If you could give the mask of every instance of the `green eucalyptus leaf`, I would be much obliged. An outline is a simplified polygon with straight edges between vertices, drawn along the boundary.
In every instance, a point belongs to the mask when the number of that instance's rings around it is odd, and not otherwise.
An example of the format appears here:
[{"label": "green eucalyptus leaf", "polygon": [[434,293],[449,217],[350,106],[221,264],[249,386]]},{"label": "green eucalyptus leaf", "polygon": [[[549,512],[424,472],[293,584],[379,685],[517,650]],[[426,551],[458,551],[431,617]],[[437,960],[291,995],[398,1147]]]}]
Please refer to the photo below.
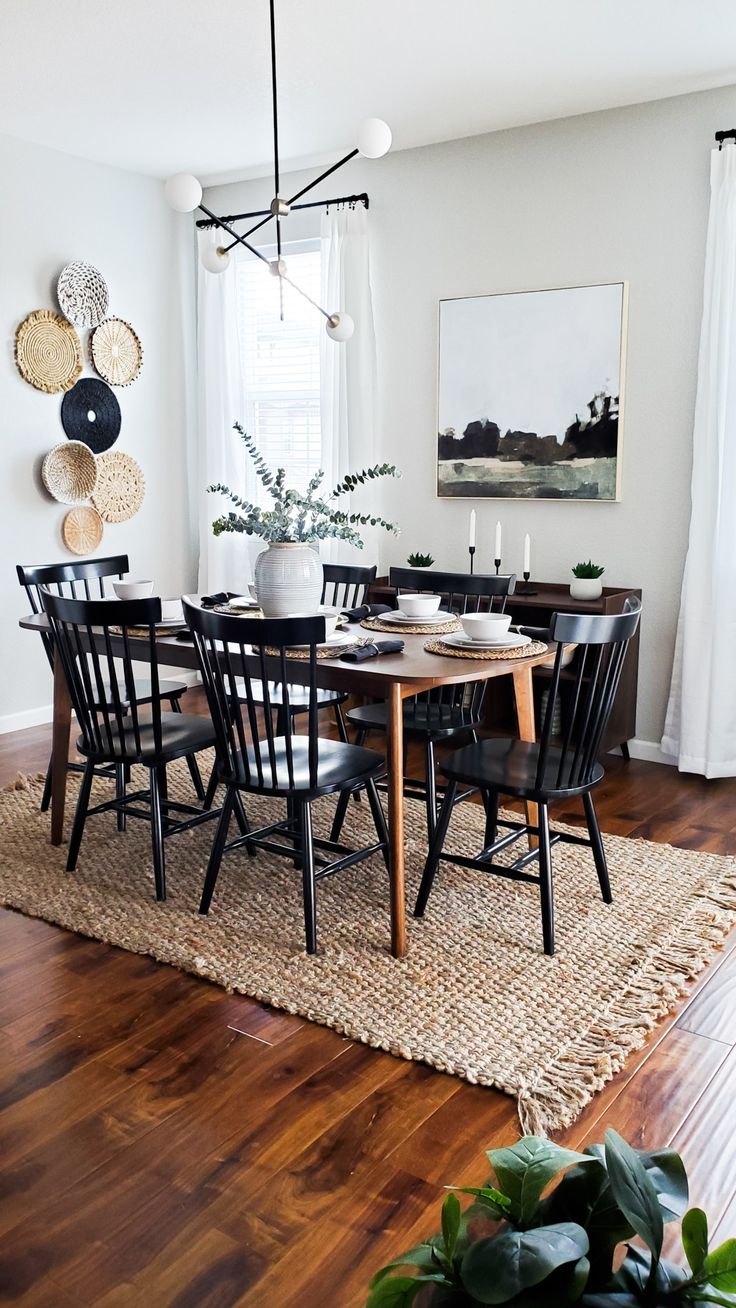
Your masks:
[{"label": "green eucalyptus leaf", "polygon": [[609,1129],[606,1136],[605,1154],[610,1183],[616,1201],[623,1214],[650,1249],[655,1261],[659,1259],[663,1240],[663,1219],[656,1190],[637,1152],[614,1130]]},{"label": "green eucalyptus leaf", "polygon": [[578,1262],[588,1252],[588,1240],[585,1230],[573,1223],[564,1223],[525,1231],[508,1230],[495,1237],[480,1240],[470,1246],[462,1261],[461,1274],[463,1286],[480,1304],[502,1304],[543,1281],[561,1265]]},{"label": "green eucalyptus leaf", "polygon": [[681,1231],[683,1247],[690,1267],[694,1275],[698,1276],[701,1272],[708,1252],[708,1227],[706,1214],[700,1208],[692,1208],[683,1216]]},{"label": "green eucalyptus leaf", "polygon": [[699,1276],[702,1280],[707,1282],[710,1288],[732,1294],[736,1293],[736,1239],[729,1239],[705,1257],[699,1270]]},{"label": "green eucalyptus leaf", "polygon": [[588,1156],[561,1147],[546,1139],[531,1136],[524,1138],[511,1147],[491,1150],[487,1155],[493,1167],[501,1189],[511,1200],[510,1216],[516,1221],[523,1225],[530,1221],[537,1207],[541,1195],[547,1185],[559,1172],[573,1164],[584,1164],[588,1162]]},{"label": "green eucalyptus leaf", "polygon": [[460,1229],[461,1217],[461,1209],[460,1204],[455,1194],[449,1193],[445,1198],[442,1209],[442,1232],[445,1252],[448,1259],[452,1261]]}]

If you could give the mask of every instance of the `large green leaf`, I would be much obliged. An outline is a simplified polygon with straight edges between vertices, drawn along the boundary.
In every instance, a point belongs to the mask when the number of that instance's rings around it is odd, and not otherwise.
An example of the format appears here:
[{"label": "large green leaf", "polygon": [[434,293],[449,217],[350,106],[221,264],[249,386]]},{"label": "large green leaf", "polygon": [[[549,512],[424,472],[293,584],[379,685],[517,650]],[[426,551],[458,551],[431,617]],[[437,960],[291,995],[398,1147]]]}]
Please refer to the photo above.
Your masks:
[{"label": "large green leaf", "polygon": [[377,1271],[370,1282],[370,1290],[377,1286],[397,1268],[409,1266],[413,1266],[423,1271],[438,1271],[436,1251],[431,1243],[425,1242],[408,1251],[400,1257],[394,1260]]},{"label": "large green leaf", "polygon": [[573,1164],[583,1164],[588,1162],[588,1156],[561,1147],[546,1139],[532,1136],[524,1138],[511,1147],[491,1150],[487,1154],[493,1167],[501,1189],[512,1201],[510,1216],[517,1222],[523,1225],[528,1224],[533,1216],[542,1193],[548,1184],[559,1172]]},{"label": "large green leaf", "polygon": [[606,1136],[605,1154],[609,1178],[615,1199],[624,1216],[650,1249],[655,1260],[659,1260],[663,1239],[663,1219],[656,1190],[637,1152],[614,1130],[609,1129]]},{"label": "large green leaf", "polygon": [[541,1212],[543,1222],[575,1221],[587,1231],[590,1243],[590,1289],[606,1286],[611,1273],[616,1246],[630,1238],[635,1232],[623,1215],[614,1198],[604,1161],[600,1155],[591,1156],[586,1166],[576,1166],[567,1171],[542,1205]]},{"label": "large green leaf", "polygon": [[424,1275],[416,1278],[402,1277],[390,1277],[382,1281],[372,1290],[365,1308],[410,1308],[418,1294],[427,1283],[446,1283],[441,1275]]},{"label": "large green leaf", "polygon": [[587,1257],[582,1257],[574,1264],[568,1264],[556,1270],[539,1285],[516,1297],[509,1308],[548,1308],[552,1305],[556,1308],[565,1308],[569,1305],[578,1303],[587,1283],[589,1272],[589,1263]]},{"label": "large green leaf", "polygon": [[693,1208],[686,1213],[682,1221],[681,1234],[683,1246],[691,1269],[695,1276],[699,1276],[708,1253],[708,1226],[706,1214],[700,1208]]},{"label": "large green leaf", "polygon": [[736,1295],[719,1290],[715,1287],[706,1284],[694,1286],[688,1296],[689,1302],[696,1305],[707,1303],[719,1304],[724,1308],[736,1308]]},{"label": "large green leaf", "polygon": [[588,1240],[585,1230],[573,1223],[563,1223],[527,1231],[508,1230],[498,1236],[478,1241],[470,1246],[461,1264],[461,1276],[463,1284],[470,1294],[482,1304],[500,1304],[506,1302],[527,1289],[541,1282],[559,1267],[568,1263],[576,1263],[588,1252]]},{"label": "large green leaf", "polygon": [[451,1187],[458,1192],[474,1196],[482,1203],[487,1215],[497,1220],[501,1220],[508,1217],[513,1203],[508,1197],[493,1187],[486,1186],[484,1187]]},{"label": "large green leaf", "polygon": [[732,1294],[736,1291],[736,1239],[729,1239],[705,1257],[700,1270],[700,1278],[708,1283],[711,1288]]},{"label": "large green leaf", "polygon": [[667,1149],[649,1153],[640,1151],[639,1156],[648,1175],[653,1184],[658,1196],[663,1219],[665,1223],[682,1218],[687,1208],[689,1192],[687,1177],[683,1161],[677,1151]]},{"label": "large green leaf", "polygon": [[449,1261],[452,1262],[460,1230],[461,1216],[462,1216],[460,1204],[455,1194],[450,1193],[445,1198],[442,1209],[442,1232],[444,1244],[444,1250]]}]

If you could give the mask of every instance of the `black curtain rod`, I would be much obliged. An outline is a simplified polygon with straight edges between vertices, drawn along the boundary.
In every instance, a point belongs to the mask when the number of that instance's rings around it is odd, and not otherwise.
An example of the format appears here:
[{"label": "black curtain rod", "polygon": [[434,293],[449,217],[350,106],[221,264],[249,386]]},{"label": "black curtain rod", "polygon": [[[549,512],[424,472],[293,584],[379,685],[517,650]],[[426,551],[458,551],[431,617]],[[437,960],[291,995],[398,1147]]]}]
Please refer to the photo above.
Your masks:
[{"label": "black curtain rod", "polygon": [[[334,198],[330,199],[291,205],[291,211],[306,209],[328,207],[333,205],[346,204],[363,204],[365,208],[369,210],[369,197],[367,193]],[[273,216],[270,209],[261,210],[231,215],[222,215],[222,221],[231,224],[241,220],[247,220],[267,216]],[[196,227],[202,229],[207,229],[217,225],[216,219],[207,219],[197,220]]]},{"label": "black curtain rod", "polygon": [[715,140],[718,142],[719,150],[722,149],[724,141],[729,140],[736,140],[736,128],[732,129],[715,132]]}]

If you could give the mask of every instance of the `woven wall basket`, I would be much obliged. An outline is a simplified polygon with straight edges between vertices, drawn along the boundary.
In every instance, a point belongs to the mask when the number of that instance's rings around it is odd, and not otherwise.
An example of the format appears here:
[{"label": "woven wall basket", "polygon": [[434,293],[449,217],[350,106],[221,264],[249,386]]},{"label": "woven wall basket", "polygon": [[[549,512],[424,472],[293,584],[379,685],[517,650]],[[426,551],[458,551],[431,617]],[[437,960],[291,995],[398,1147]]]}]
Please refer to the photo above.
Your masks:
[{"label": "woven wall basket", "polygon": [[15,338],[15,362],[23,378],[36,388],[47,393],[65,392],[73,387],[81,373],[83,364],[81,345],[76,332],[69,322],[59,314],[51,310],[44,309],[31,312],[18,327]]},{"label": "woven wall basket", "polygon": [[92,265],[84,261],[75,261],[65,266],[58,279],[57,292],[60,307],[64,315],[76,326],[86,328],[97,327],[107,315],[109,294],[106,282],[98,270]]},{"label": "woven wall basket", "polygon": [[116,317],[108,317],[94,331],[91,338],[91,355],[94,366],[101,377],[111,385],[120,386],[130,385],[138,376],[142,365],[143,351],[139,337],[130,324]]},{"label": "woven wall basket", "polygon": [[100,455],[97,461],[98,477],[92,503],[106,522],[122,522],[128,520],[140,509],[145,493],[145,479],[139,464],[129,455],[116,450]]},{"label": "woven wall basket", "polygon": [[43,483],[50,495],[61,504],[76,504],[89,498],[95,490],[98,478],[98,466],[94,455],[85,443],[74,441],[65,441],[50,450],[43,460],[41,472]]},{"label": "woven wall basket", "polygon": [[101,544],[104,532],[103,522],[97,510],[88,505],[82,505],[72,509],[66,514],[62,526],[62,539],[67,549],[77,555],[89,555]]}]

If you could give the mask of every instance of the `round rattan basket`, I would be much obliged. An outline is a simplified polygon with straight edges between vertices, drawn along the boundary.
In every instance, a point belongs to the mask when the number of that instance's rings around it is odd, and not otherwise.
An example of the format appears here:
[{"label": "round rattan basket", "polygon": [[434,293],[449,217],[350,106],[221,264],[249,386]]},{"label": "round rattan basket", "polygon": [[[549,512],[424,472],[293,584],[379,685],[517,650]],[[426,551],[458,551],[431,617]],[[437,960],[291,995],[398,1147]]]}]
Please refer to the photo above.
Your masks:
[{"label": "round rattan basket", "polygon": [[102,540],[104,532],[103,522],[97,510],[87,504],[72,508],[66,515],[62,525],[62,537],[64,544],[69,551],[77,555],[88,555],[97,549]]},{"label": "round rattan basket", "polygon": [[53,498],[62,504],[77,504],[89,498],[95,490],[98,478],[98,466],[94,455],[86,444],[76,441],[65,441],[49,450],[43,461],[41,471],[42,480],[46,489]]},{"label": "round rattan basket", "polygon": [[97,461],[98,478],[92,501],[105,522],[124,522],[136,514],[140,508],[145,494],[145,479],[139,464],[130,455],[117,451],[112,451],[100,455]]},{"label": "round rattan basket", "polygon": [[91,264],[85,261],[74,261],[64,267],[58,279],[57,292],[60,307],[64,315],[78,327],[89,328],[97,327],[107,315],[109,296],[107,285],[100,272]]},{"label": "round rattan basket", "polygon": [[93,364],[100,376],[111,385],[124,386],[131,384],[139,375],[142,366],[143,350],[139,337],[130,324],[116,317],[108,317],[93,332],[90,345]]},{"label": "round rattan basket", "polygon": [[15,338],[15,360],[19,371],[24,379],[37,389],[49,393],[66,392],[73,387],[81,373],[83,364],[81,345],[76,332],[69,322],[59,314],[51,310],[44,309],[31,312],[18,327]]}]

